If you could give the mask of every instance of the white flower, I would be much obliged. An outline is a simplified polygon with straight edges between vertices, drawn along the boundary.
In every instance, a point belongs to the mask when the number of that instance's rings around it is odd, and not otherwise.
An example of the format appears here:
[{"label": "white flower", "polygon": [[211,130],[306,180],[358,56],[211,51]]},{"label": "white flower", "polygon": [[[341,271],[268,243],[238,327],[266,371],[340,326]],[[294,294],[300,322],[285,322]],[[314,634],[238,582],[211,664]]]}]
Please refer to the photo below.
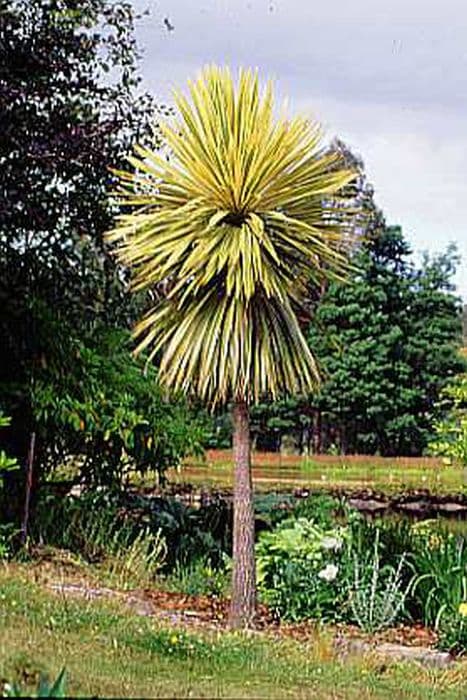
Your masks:
[{"label": "white flower", "polygon": [[338,566],[333,564],[329,564],[318,573],[318,577],[324,580],[329,582],[334,581],[336,577],[338,572]]},{"label": "white flower", "polygon": [[331,550],[339,550],[342,546],[342,540],[336,537],[328,536],[324,536],[321,541],[321,544],[324,549]]}]

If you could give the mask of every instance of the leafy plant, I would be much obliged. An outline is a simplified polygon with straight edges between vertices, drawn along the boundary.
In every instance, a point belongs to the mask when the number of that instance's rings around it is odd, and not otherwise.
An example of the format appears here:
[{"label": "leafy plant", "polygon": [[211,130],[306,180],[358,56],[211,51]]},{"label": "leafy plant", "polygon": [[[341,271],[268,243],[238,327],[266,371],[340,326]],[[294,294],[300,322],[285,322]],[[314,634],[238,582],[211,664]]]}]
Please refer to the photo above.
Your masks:
[{"label": "leafy plant", "polygon": [[222,596],[227,594],[229,587],[229,581],[228,577],[231,570],[231,564],[230,560],[226,558],[221,567],[214,567],[207,561],[200,558],[195,560],[187,565],[177,563],[173,571],[169,574],[163,584],[168,590],[196,596]]},{"label": "leafy plant", "polygon": [[[120,485],[129,471],[135,470],[141,473],[154,471],[161,481],[168,467],[177,467],[187,453],[202,454],[203,424],[193,416],[183,400],[167,400],[160,389],[156,370],[131,357],[129,335],[126,331],[95,328],[91,338],[63,338],[61,351],[57,351],[54,366],[41,373],[41,379],[36,381],[33,393],[33,407],[40,435],[47,444],[45,453],[50,467],[61,463],[70,456],[78,467],[78,477],[88,485]],[[63,362],[57,361],[61,352]],[[71,367],[69,357],[75,358]]]},{"label": "leafy plant", "polygon": [[441,614],[438,627],[438,647],[457,655],[462,655],[467,654],[467,602],[463,602],[455,609],[446,610]]},{"label": "leafy plant", "polygon": [[442,456],[467,468],[467,373],[457,377],[442,391],[440,406],[445,412],[444,417],[435,424],[435,436],[429,446],[430,451],[434,454]]},{"label": "leafy plant", "polygon": [[[20,467],[16,458],[10,457],[6,454],[3,448],[0,452],[0,490],[2,487],[2,475],[8,471],[16,470]],[[11,422],[11,418],[7,416],[6,417],[0,408],[0,429],[4,428],[9,426]]]},{"label": "leafy plant", "polygon": [[289,517],[295,502],[295,498],[288,494],[264,493],[256,493],[254,499],[254,506],[256,531],[266,529],[271,529],[280,522]]},{"label": "leafy plant", "polygon": [[323,528],[332,528],[339,516],[343,520],[347,518],[351,511],[343,502],[336,498],[327,494],[313,494],[307,498],[298,502],[294,509],[294,513],[295,517],[303,517],[311,520]]},{"label": "leafy plant", "polygon": [[412,597],[425,624],[438,627],[444,615],[454,615],[467,596],[467,543],[464,538],[455,536],[451,533],[442,533],[439,529],[434,531],[435,536],[424,536],[414,556],[413,567],[416,577]]},{"label": "leafy plant", "polygon": [[379,531],[377,531],[372,557],[367,560],[362,560],[354,553],[353,581],[348,586],[349,606],[354,622],[365,631],[374,632],[390,626],[403,615],[405,602],[410,590],[410,585],[404,585],[402,574],[406,562],[404,554],[400,558],[396,568],[389,565],[381,567],[379,547]]},{"label": "leafy plant", "polygon": [[4,688],[3,697],[31,697],[54,698],[62,698],[66,697],[66,671],[63,667],[61,671],[54,682],[50,682],[46,676],[41,675],[35,695],[31,695],[31,693],[22,691],[20,687],[16,684],[5,683]]},{"label": "leafy plant", "polygon": [[344,610],[343,585],[341,578],[340,561],[347,533],[346,528],[338,527],[323,529],[307,518],[291,518],[279,524],[273,532],[266,532],[261,534],[256,548],[258,585],[261,596],[265,603],[280,616],[292,620],[311,618],[327,620],[342,619]]},{"label": "leafy plant", "polygon": [[196,508],[190,507],[175,499],[128,494],[108,489],[100,489],[96,491],[86,491],[79,496],[58,497],[52,494],[44,494],[36,507],[31,534],[33,542],[51,545],[69,550],[94,563],[102,561],[119,551],[128,549],[141,532],[145,532],[156,541],[160,538],[165,542],[163,572],[170,572],[177,565],[187,567],[200,558],[215,568],[221,567],[224,555],[231,553],[231,509],[225,501],[221,500]]}]

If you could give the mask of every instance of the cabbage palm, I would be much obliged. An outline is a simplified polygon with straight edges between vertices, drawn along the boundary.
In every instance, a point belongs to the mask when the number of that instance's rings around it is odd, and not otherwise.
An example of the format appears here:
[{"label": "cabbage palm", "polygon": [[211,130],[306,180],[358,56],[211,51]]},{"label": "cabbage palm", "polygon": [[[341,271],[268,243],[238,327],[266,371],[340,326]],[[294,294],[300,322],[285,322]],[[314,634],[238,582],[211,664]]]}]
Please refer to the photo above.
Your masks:
[{"label": "cabbage palm", "polygon": [[118,201],[128,209],[120,215],[110,236],[122,261],[133,269],[133,289],[164,289],[150,312],[136,325],[137,351],[147,350],[150,358],[159,357],[161,382],[172,389],[195,394],[212,406],[232,401],[235,463],[232,623],[240,626],[251,624],[255,608],[254,526],[250,462],[249,405],[264,395],[274,398],[285,392],[310,393],[319,381],[318,368],[304,337],[296,314],[310,281],[318,284],[324,276],[341,276],[347,261],[338,194],[355,176],[342,166],[339,155],[322,149],[320,126],[303,118],[274,117],[271,84],[261,93],[256,73],[241,71],[236,82],[228,70],[209,66],[189,87],[189,97],[174,93],[179,117],[161,126],[167,152],[136,146],[131,172],[119,172]]}]

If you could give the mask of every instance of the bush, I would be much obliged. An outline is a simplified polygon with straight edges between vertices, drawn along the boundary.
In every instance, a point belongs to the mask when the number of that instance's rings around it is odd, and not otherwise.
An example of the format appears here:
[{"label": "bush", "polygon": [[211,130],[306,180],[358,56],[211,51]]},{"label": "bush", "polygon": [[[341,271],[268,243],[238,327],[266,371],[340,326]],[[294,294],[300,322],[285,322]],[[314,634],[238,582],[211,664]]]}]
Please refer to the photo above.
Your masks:
[{"label": "bush", "polygon": [[346,520],[357,512],[352,510],[342,500],[329,495],[320,493],[314,494],[305,499],[298,502],[294,509],[294,516],[307,518],[324,528],[331,528],[335,525],[336,519]]},{"label": "bush", "polygon": [[291,518],[281,523],[273,532],[261,534],[257,546],[257,567],[258,585],[263,601],[277,614],[286,619],[297,620],[308,618],[327,620],[341,619],[344,600],[343,595],[344,591],[340,575],[340,561],[345,539],[347,535],[345,528],[322,529],[311,520],[304,518]]},{"label": "bush", "polygon": [[204,435],[204,422],[194,417],[183,399],[167,399],[159,386],[157,372],[154,367],[132,357],[130,338],[127,332],[116,329],[111,331],[96,328],[91,338],[63,337],[59,355],[55,364],[42,370],[34,385],[32,400],[42,468],[48,470],[61,465],[69,457],[79,469],[80,477],[87,485],[120,486],[126,474],[133,470],[143,473],[154,470],[162,480],[167,469],[179,465],[183,457],[190,453],[201,454]]}]

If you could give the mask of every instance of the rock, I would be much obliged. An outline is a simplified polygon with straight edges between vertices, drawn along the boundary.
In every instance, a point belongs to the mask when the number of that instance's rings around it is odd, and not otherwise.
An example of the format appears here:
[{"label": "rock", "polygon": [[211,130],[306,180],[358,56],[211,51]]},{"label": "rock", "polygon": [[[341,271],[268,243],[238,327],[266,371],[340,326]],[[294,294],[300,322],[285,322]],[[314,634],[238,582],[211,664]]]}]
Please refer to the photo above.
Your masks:
[{"label": "rock", "polygon": [[453,662],[453,658],[449,653],[423,647],[419,646],[410,647],[396,644],[384,643],[378,645],[374,648],[374,652],[383,656],[394,658],[398,660],[416,661],[426,666],[437,668],[444,668]]},{"label": "rock", "polygon": [[337,638],[335,641],[335,648],[338,655],[342,658],[352,655],[363,655],[371,653],[383,657],[392,659],[396,661],[403,661],[416,662],[428,667],[437,668],[444,668],[454,662],[453,656],[446,652],[441,652],[430,648],[419,646],[408,646],[392,643],[386,643],[374,644],[357,639],[349,639]]},{"label": "rock", "polygon": [[424,501],[410,501],[412,502],[399,503],[396,509],[401,510],[415,514],[423,514],[432,509],[431,504]]},{"label": "rock", "polygon": [[449,502],[445,503],[439,503],[436,510],[449,513],[454,513],[467,512],[467,506],[458,503]]},{"label": "rock", "polygon": [[351,498],[348,502],[350,506],[360,511],[369,512],[373,512],[386,510],[387,506],[386,502],[373,499]]}]

